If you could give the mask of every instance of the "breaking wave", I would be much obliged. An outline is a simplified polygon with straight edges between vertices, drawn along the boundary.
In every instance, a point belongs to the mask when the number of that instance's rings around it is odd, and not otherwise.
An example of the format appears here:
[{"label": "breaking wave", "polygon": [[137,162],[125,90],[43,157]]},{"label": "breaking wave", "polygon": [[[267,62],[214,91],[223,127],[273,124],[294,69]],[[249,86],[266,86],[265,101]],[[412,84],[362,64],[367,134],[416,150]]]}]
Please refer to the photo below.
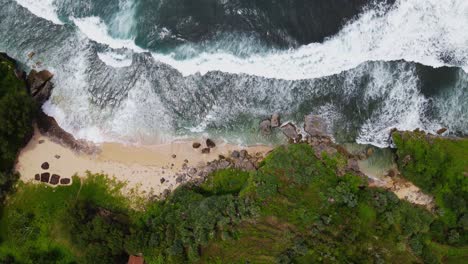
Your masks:
[{"label": "breaking wave", "polygon": [[[392,128],[409,129],[421,128],[431,132],[443,126],[458,134],[468,134],[468,77],[468,36],[463,28],[468,24],[468,2],[461,0],[399,0],[392,4],[373,4],[343,26],[339,32],[320,42],[299,46],[292,45],[289,49],[273,45],[255,33],[222,32],[213,37],[196,42],[184,41],[169,48],[144,48],[137,45],[136,20],[139,2],[126,0],[114,1],[51,1],[6,0],[5,8],[0,11],[0,47],[25,63],[27,67],[37,67],[34,61],[28,60],[24,54],[35,50],[44,66],[56,73],[54,79],[56,86],[52,99],[45,106],[45,111],[54,116],[62,126],[79,137],[96,141],[117,140],[145,143],[161,142],[177,136],[192,136],[204,133],[246,143],[266,141],[259,137],[256,128],[259,121],[273,112],[281,112],[286,118],[300,123],[304,114],[315,113],[327,118],[338,141],[355,141],[382,146],[387,145],[388,130]],[[9,33],[8,29],[14,28],[19,19],[24,22],[25,30]],[[445,82],[434,85],[430,76],[440,76]],[[159,39],[174,33],[168,29],[161,29]],[[104,13],[96,12],[98,4],[108,10]]]}]

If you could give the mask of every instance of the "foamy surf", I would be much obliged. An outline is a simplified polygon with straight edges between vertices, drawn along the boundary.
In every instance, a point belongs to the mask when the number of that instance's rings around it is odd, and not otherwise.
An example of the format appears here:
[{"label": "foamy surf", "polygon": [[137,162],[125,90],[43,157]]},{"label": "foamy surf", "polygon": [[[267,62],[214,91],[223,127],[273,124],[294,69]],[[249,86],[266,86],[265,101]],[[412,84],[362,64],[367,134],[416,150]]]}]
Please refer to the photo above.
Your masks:
[{"label": "foamy surf", "polygon": [[27,9],[32,13],[39,17],[43,18],[54,23],[54,24],[63,25],[63,23],[59,18],[56,12],[56,7],[55,9],[54,2],[56,0],[15,0],[18,4]]}]

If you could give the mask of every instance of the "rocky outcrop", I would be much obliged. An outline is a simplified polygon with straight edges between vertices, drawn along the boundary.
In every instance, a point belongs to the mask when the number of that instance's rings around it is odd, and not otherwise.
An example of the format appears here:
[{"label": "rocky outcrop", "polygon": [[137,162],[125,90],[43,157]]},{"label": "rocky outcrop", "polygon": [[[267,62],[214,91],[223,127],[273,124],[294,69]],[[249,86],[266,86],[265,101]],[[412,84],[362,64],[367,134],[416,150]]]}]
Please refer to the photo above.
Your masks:
[{"label": "rocky outcrop", "polygon": [[324,119],[319,116],[315,115],[307,115],[306,117],[305,115],[304,127],[304,131],[313,137],[320,137],[327,136],[327,126]]},{"label": "rocky outcrop", "polygon": [[38,114],[36,122],[38,128],[41,134],[48,136],[52,140],[70,148],[76,151],[88,154],[92,154],[97,152],[98,148],[93,144],[89,142],[83,140],[79,140],[75,139],[73,135],[67,132],[60,127],[54,118],[47,115],[41,111]]},{"label": "rocky outcrop", "polygon": [[31,95],[36,101],[40,106],[49,99],[53,89],[53,85],[51,81],[53,74],[46,70],[38,72],[36,70],[32,70],[28,75],[26,81],[28,89]]},{"label": "rocky outcrop", "polygon": [[283,124],[280,128],[284,135],[289,139],[295,142],[299,139],[299,134],[295,125],[290,122]]}]

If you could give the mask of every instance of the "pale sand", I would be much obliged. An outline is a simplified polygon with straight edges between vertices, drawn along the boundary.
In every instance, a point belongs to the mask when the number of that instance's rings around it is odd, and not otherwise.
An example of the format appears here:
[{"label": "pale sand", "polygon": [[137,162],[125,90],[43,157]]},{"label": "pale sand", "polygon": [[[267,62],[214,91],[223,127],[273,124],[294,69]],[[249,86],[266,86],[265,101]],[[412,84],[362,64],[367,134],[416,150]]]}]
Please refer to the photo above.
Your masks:
[{"label": "pale sand", "polygon": [[[16,167],[16,171],[20,173],[20,179],[26,182],[31,181],[36,182],[33,175],[45,172],[59,175],[63,178],[71,178],[74,174],[82,177],[86,176],[86,172],[106,174],[120,181],[127,182],[127,191],[136,190],[139,195],[159,195],[166,189],[172,190],[179,185],[176,181],[176,173],[181,171],[184,161],[188,159],[188,166],[193,167],[203,166],[207,162],[217,159],[219,155],[229,156],[231,151],[244,149],[253,154],[260,152],[264,154],[271,151],[272,147],[263,145],[245,147],[218,142],[216,147],[212,149],[210,154],[202,154],[201,150],[204,146],[205,140],[201,139],[193,141],[178,141],[167,144],[148,146],[135,146],[116,143],[104,143],[99,145],[100,151],[93,155],[79,154],[41,134],[36,130],[32,139],[20,153]],[[47,170],[43,170],[40,165],[47,161],[51,167]],[[195,149],[191,146],[195,141],[202,143],[202,147]],[[61,156],[57,160],[56,155]],[[161,183],[163,177],[165,182]]]}]

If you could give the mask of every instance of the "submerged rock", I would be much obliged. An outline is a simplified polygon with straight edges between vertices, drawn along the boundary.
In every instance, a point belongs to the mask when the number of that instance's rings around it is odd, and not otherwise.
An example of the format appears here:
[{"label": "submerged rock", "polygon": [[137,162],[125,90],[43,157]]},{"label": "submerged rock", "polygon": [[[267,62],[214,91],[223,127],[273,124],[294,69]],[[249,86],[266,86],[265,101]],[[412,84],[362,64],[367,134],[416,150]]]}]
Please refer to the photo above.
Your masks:
[{"label": "submerged rock", "polygon": [[266,136],[271,134],[271,126],[272,128],[271,121],[269,120],[263,120],[260,124],[260,131],[263,136]]}]

